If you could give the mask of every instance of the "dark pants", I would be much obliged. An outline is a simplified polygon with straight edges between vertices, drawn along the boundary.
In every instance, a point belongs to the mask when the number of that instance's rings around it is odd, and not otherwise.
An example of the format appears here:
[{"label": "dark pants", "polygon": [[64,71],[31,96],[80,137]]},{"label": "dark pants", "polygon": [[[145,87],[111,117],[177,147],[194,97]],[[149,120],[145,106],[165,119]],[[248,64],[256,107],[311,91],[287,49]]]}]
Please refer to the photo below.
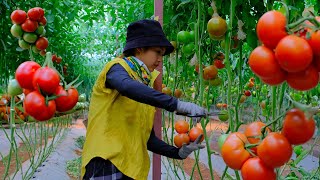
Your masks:
[{"label": "dark pants", "polygon": [[86,166],[86,171],[83,179],[86,180],[131,180],[133,179],[125,175],[121,172],[109,161],[99,157],[94,157],[96,158],[91,159],[89,163]]}]

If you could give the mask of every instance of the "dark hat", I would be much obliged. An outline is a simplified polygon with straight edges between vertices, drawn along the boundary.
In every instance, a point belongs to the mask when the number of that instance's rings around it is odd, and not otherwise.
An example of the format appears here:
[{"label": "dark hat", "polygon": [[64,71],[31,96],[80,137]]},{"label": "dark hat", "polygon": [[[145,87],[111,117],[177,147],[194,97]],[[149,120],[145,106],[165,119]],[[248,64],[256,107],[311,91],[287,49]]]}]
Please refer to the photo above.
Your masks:
[{"label": "dark hat", "polygon": [[147,47],[153,47],[151,46],[160,47],[164,47],[166,48],[165,55],[169,54],[175,49],[172,45],[168,40],[165,35],[159,22],[154,20],[140,20],[130,24],[127,29],[126,46],[125,44],[124,52],[130,49],[136,48]]}]

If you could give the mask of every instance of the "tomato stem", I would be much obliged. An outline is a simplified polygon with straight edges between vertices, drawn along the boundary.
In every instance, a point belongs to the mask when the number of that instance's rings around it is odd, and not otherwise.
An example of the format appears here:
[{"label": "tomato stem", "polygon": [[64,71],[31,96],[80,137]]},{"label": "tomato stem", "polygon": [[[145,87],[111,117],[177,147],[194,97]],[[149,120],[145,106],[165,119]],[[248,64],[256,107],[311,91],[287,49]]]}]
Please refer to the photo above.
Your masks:
[{"label": "tomato stem", "polygon": [[303,18],[302,18],[297,21],[287,25],[287,27],[286,27],[288,32],[293,29],[300,25],[301,24],[308,20],[309,21],[313,24],[318,28],[320,27],[320,22],[319,22],[314,18],[316,17],[305,17]]},{"label": "tomato stem", "polygon": [[34,61],[34,59],[32,51],[32,47],[30,46],[29,50],[29,54],[31,61]]}]

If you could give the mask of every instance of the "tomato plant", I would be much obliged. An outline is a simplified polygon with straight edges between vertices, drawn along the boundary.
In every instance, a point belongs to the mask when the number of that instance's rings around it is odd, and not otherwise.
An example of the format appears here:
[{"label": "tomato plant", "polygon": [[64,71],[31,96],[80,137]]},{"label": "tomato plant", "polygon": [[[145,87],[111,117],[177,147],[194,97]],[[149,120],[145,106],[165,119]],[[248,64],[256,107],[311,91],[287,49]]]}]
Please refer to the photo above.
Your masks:
[{"label": "tomato plant", "polygon": [[262,160],[258,157],[254,157],[247,160],[243,165],[241,169],[241,173],[243,180],[276,180],[276,174],[273,168],[271,168],[265,165]]},{"label": "tomato plant", "polygon": [[295,108],[288,111],[287,112],[283,123],[282,134],[287,138],[290,143],[296,145],[305,143],[312,138],[313,135],[315,131],[315,127],[316,127],[314,119],[312,117],[309,119],[306,118],[304,112],[298,109]]},{"label": "tomato plant", "polygon": [[184,120],[179,120],[175,122],[174,127],[177,133],[181,134],[183,133],[187,133],[189,130],[189,124]]},{"label": "tomato plant", "polygon": [[258,21],[256,28],[257,35],[260,41],[267,47],[271,49],[274,49],[277,45],[280,40],[286,36],[287,36],[286,27],[286,17],[281,13],[277,11],[269,11],[262,15]]},{"label": "tomato plant", "polygon": [[291,145],[285,136],[279,133],[275,132],[271,132],[265,137],[257,148],[257,153],[261,160],[268,166],[274,168],[279,167],[283,165],[290,160],[292,153],[292,147]]},{"label": "tomato plant", "polygon": [[297,72],[305,70],[311,63],[313,58],[313,54],[312,50],[310,46],[306,40],[300,37],[298,37],[294,35],[289,35],[280,40],[275,50],[275,55],[278,62],[282,69],[283,69],[288,72]]},{"label": "tomato plant", "polygon": [[245,150],[245,145],[248,141],[245,135],[239,132],[234,132],[229,135],[226,139],[221,149],[221,154],[225,163],[227,164],[227,166],[233,169],[240,170],[242,166],[250,157],[250,156],[249,152]]}]

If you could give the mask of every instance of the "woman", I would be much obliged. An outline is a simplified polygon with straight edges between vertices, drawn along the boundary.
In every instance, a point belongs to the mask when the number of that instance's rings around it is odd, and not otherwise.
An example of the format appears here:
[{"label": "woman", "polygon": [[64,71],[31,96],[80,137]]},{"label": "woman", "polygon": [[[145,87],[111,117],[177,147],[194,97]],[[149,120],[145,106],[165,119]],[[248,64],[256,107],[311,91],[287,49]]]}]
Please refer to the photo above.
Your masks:
[{"label": "woman", "polygon": [[171,53],[174,49],[170,42],[167,40],[159,22],[152,20],[140,20],[129,25],[127,31],[126,44],[122,58],[119,57],[107,63],[101,72],[93,88],[89,111],[87,132],[82,157],[82,176],[85,179],[147,179],[150,164],[147,149],[158,154],[177,159],[184,159],[195,150],[205,147],[199,144],[200,137],[194,142],[179,148],[169,145],[156,137],[153,130],[153,123],[155,111],[155,107],[161,108],[171,112],[186,113],[194,115],[200,115],[205,114],[206,110],[196,104],[180,101],[175,98],[152,89],[155,78],[160,73],[154,69],[163,61],[163,56]]}]

